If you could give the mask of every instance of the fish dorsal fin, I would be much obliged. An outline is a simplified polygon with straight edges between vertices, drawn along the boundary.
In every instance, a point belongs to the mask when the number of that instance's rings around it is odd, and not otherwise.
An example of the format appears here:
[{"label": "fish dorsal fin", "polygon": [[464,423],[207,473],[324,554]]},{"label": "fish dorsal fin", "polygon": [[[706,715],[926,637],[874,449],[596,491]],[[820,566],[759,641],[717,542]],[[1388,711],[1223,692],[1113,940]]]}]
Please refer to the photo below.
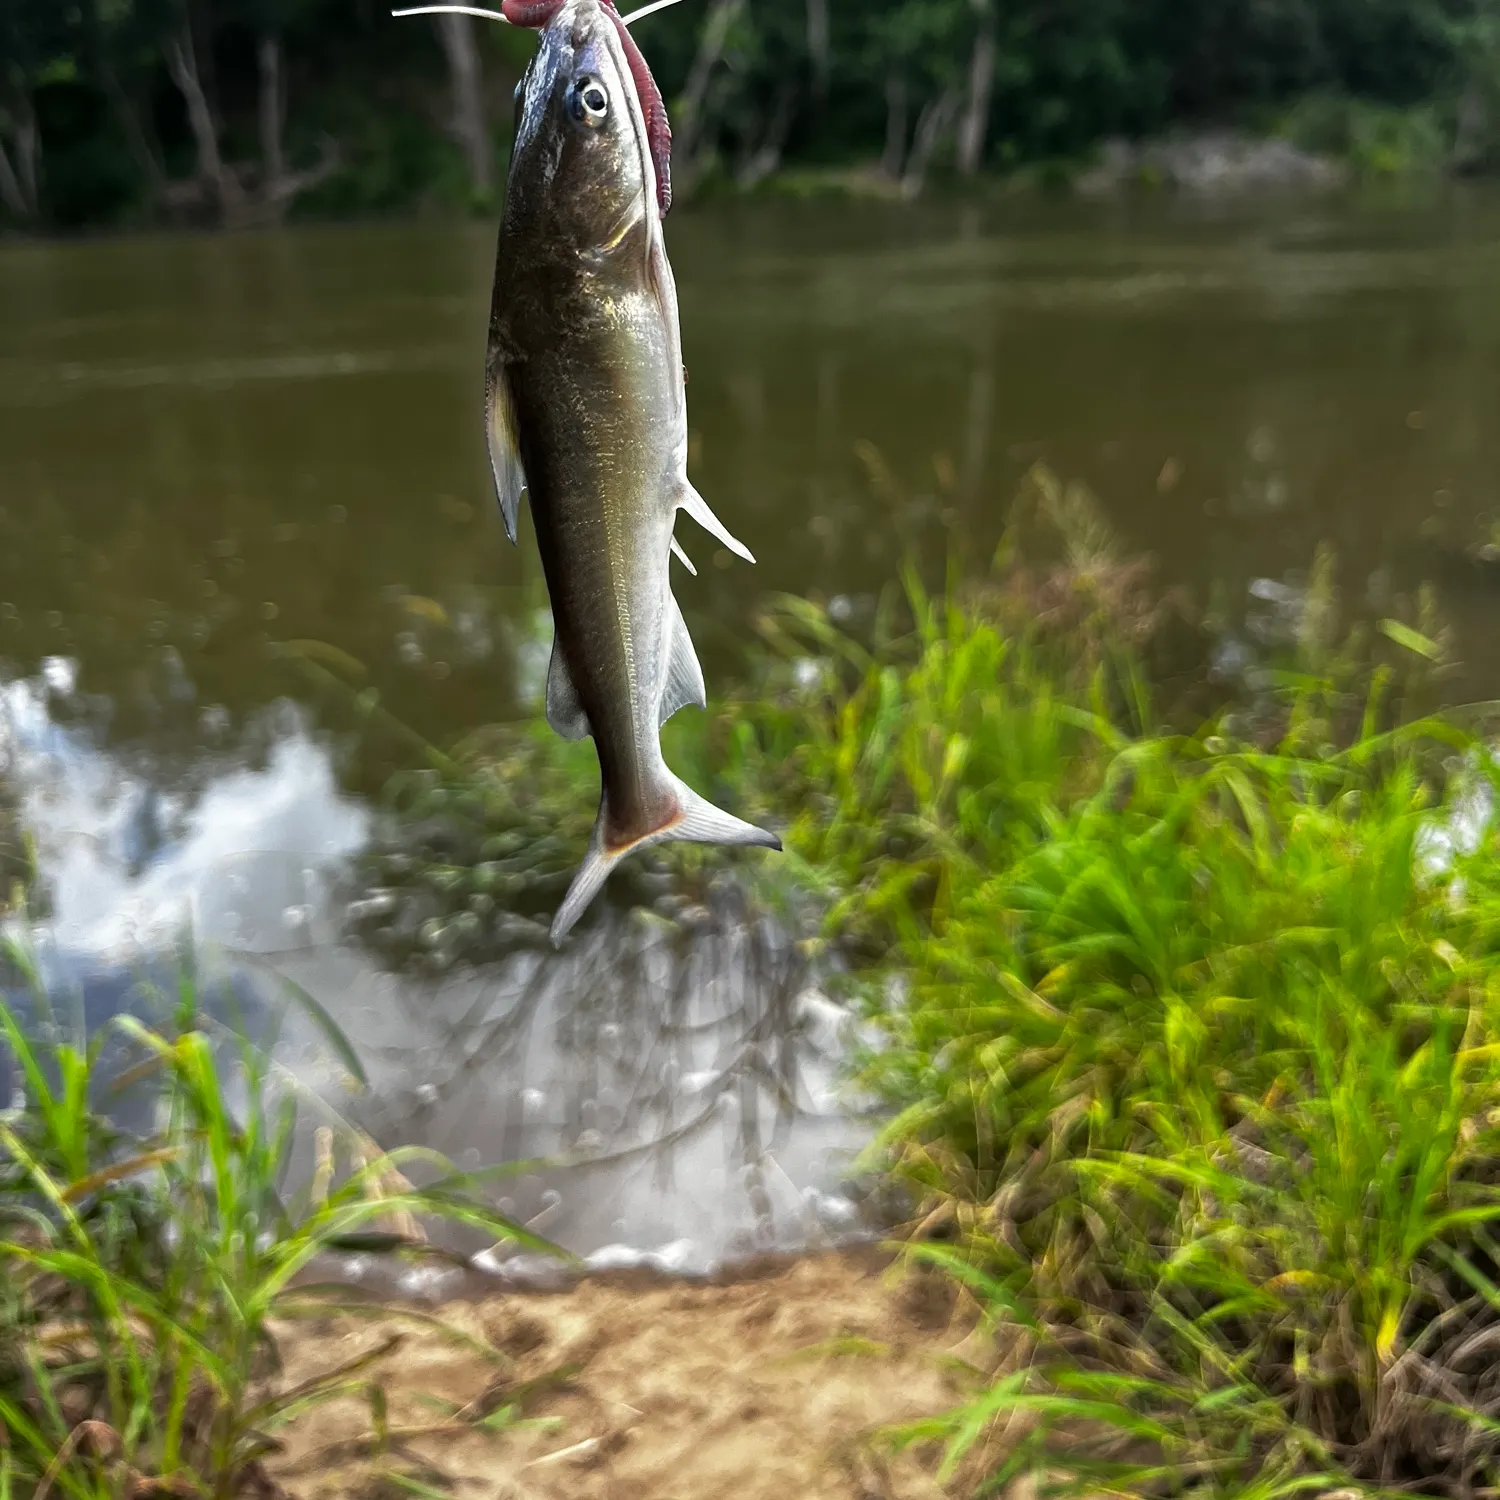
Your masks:
[{"label": "fish dorsal fin", "polygon": [[549,724],[556,733],[566,740],[580,740],[589,736],[592,730],[567,667],[559,642],[554,638],[546,689],[546,713]]},{"label": "fish dorsal fin", "polygon": [[749,562],[755,563],[754,557],[745,545],[733,537],[688,480],[684,478],[681,483],[676,507],[684,511],[732,552]]},{"label": "fish dorsal fin", "polygon": [[515,411],[503,362],[494,362],[487,373],[486,388],[486,434],[494,484],[508,539],[516,543],[520,501],[526,486],[526,479],[520,456]]},{"label": "fish dorsal fin", "polygon": [[667,644],[668,650],[666,679],[658,723],[663,724],[679,710],[687,706],[706,706],[706,692],[702,670],[677,601],[668,592]]}]

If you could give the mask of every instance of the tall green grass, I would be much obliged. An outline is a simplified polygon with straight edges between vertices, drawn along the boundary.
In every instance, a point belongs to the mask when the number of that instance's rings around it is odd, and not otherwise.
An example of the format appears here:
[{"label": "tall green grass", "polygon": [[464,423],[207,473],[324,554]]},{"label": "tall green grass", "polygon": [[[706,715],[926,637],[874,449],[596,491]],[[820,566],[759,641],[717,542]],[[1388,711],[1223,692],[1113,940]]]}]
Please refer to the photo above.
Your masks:
[{"label": "tall green grass", "polygon": [[[337,1291],[310,1283],[322,1255],[339,1250],[421,1250],[411,1226],[434,1215],[546,1249],[486,1206],[477,1184],[429,1152],[359,1150],[353,1170],[336,1182],[326,1170],[295,1199],[285,1196],[299,1099],[264,1054],[242,1039],[228,1049],[216,1043],[187,980],[159,1031],[123,1015],[109,1029],[132,1053],[125,1068],[105,1034],[84,1043],[45,1014],[43,996],[22,1015],[0,1003],[0,1040],[13,1062],[23,1101],[0,1117],[0,1495],[66,1496],[78,1500],[144,1495],[226,1497],[268,1489],[262,1463],[283,1426],[338,1395],[368,1397],[377,1432],[385,1422],[383,1396],[369,1369],[393,1342],[329,1368],[316,1378],[293,1386],[279,1379],[272,1321],[325,1313],[339,1304]],[[145,1138],[129,1138],[108,1121],[110,1091],[126,1085],[151,1089],[157,1125]],[[435,1180],[419,1190],[405,1180],[416,1162]]]},{"label": "tall green grass", "polygon": [[[1074,1493],[1268,1495],[1332,1488],[1480,1494],[1500,1476],[1500,862],[1481,810],[1497,790],[1480,711],[1413,717],[1440,648],[1425,604],[1365,641],[1338,632],[1330,559],[1319,560],[1296,632],[1254,703],[1230,695],[1191,733],[1154,705],[1104,552],[1081,549],[1020,589],[1012,567],[987,586],[930,598],[915,584],[858,645],[810,605],[786,603],[768,623],[785,659],[719,727],[721,757],[770,804],[795,809],[788,845],[829,884],[828,925],[901,975],[897,1004],[884,984],[870,1010],[885,1037],[861,1073],[897,1110],[879,1148],[918,1194],[915,1239],[972,1288],[1007,1349],[1002,1375],[958,1409],[903,1436],[945,1440],[947,1467],[997,1491],[1025,1470]],[[1063,628],[1050,629],[1041,597],[1065,601]]]},{"label": "tall green grass", "polygon": [[[1093,1389],[1100,1432],[1068,1449],[1079,1478],[1154,1494],[1162,1461],[1201,1468],[1200,1483],[1251,1487],[1314,1462],[1382,1485],[1436,1478],[1458,1465],[1466,1483],[1488,1482],[1496,1461],[1489,1363],[1462,1348],[1495,1325],[1494,1287],[1500,1073],[1500,973],[1493,952],[1499,914],[1492,841],[1439,874],[1423,865],[1423,838],[1461,794],[1423,776],[1421,753],[1383,740],[1328,762],[1193,742],[1147,741],[1121,750],[1098,792],[1060,813],[1045,843],[998,868],[958,869],[929,936],[913,940],[910,1004],[889,1022],[894,1044],[868,1071],[905,1110],[887,1134],[891,1149],[993,1275],[1032,1309],[1028,1378],[987,1394],[988,1410],[1030,1410],[1048,1425],[1074,1422],[1080,1390]],[[1108,1464],[1116,1434],[1139,1438],[1151,1428],[1162,1452],[1121,1470]],[[1101,1404],[1104,1376],[1133,1378]]]}]

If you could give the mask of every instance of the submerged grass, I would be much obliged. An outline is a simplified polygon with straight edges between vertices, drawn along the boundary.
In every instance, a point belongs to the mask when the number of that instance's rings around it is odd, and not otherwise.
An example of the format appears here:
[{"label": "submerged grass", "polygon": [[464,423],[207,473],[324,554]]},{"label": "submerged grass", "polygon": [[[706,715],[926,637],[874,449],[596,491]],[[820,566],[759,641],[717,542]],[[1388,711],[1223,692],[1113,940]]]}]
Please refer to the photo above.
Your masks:
[{"label": "submerged grass", "polygon": [[[380,1152],[359,1141],[353,1170],[336,1182],[325,1169],[296,1199],[285,1198],[286,1171],[297,1115],[297,1097],[251,1044],[215,1045],[192,983],[185,981],[159,1031],[125,1015],[90,1043],[61,1039],[39,995],[23,1014],[0,1003],[0,1040],[13,1063],[19,1098],[0,1118],[0,1495],[102,1500],[106,1497],[280,1494],[262,1465],[281,1428],[334,1397],[367,1397],[377,1445],[385,1427],[383,1394],[373,1369],[400,1341],[400,1332],[313,1379],[291,1386],[278,1378],[274,1321],[326,1314],[349,1296],[309,1280],[322,1255],[342,1250],[421,1252],[412,1225],[434,1215],[547,1249],[489,1208],[476,1183],[427,1151]],[[108,1100],[148,1088],[156,1123],[147,1134],[130,1136],[110,1119]],[[405,1177],[418,1161],[435,1180],[418,1190]]]}]

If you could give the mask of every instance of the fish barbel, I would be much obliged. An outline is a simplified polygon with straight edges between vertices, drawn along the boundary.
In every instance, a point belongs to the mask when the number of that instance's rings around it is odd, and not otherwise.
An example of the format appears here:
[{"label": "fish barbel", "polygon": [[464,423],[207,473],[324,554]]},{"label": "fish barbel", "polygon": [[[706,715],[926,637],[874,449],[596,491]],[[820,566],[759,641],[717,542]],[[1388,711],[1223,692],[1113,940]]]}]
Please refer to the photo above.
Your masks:
[{"label": "fish barbel", "polygon": [[724,812],[693,792],[667,768],[660,749],[659,727],[682,706],[705,704],[703,675],[668,578],[675,517],[684,510],[728,548],[752,562],[686,478],[687,421],[676,293],[660,222],[668,201],[669,135],[659,93],[616,11],[602,0],[507,0],[506,16],[541,26],[540,45],[517,91],[517,132],[500,230],[486,369],[487,430],[495,483],[508,534],[514,542],[521,492],[529,498],[555,625],[546,694],[547,720],[566,739],[594,738],[601,771],[601,803],[590,846],[551,927],[559,944],[625,854],[668,840],[781,847],[778,837]]}]

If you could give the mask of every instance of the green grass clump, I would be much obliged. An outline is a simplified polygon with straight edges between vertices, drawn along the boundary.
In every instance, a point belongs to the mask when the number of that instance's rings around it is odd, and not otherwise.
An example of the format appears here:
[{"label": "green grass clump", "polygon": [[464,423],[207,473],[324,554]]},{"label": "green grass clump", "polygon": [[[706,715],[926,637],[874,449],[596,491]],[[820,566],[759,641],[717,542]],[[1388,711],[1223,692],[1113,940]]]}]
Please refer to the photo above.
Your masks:
[{"label": "green grass clump", "polygon": [[1009,559],[989,584],[930,598],[909,580],[904,614],[892,608],[856,643],[811,604],[786,601],[764,623],[780,655],[742,702],[719,713],[706,743],[743,795],[790,816],[789,846],[830,892],[826,929],[901,983],[871,1004],[885,1040],[861,1075],[898,1110],[880,1147],[921,1198],[920,1233],[956,1242],[934,1253],[975,1291],[1009,1343],[1005,1374],[956,1411],[905,1436],[946,1439],[949,1473],[963,1467],[997,1489],[1028,1468],[1080,1493],[1259,1495],[1326,1487],[1478,1494],[1500,1481],[1500,1065],[1500,845],[1486,818],[1497,778],[1476,711],[1416,717],[1442,646],[1426,597],[1370,638],[1339,634],[1330,558],[1320,558],[1285,653],[1262,677],[1254,702],[1230,691],[1192,733],[1153,705],[1140,668],[1155,626],[1105,546],[1072,545],[1053,570],[1024,576]]},{"label": "green grass clump", "polygon": [[[1012,628],[990,594],[932,600],[911,589],[915,632],[863,657],[806,608],[783,615],[826,646],[829,677],[806,708],[733,730],[764,755],[762,783],[803,804],[790,842],[841,888],[829,920],[864,932],[902,978],[903,1001],[873,1008],[886,1041],[862,1076],[899,1110],[881,1146],[922,1198],[923,1228],[958,1240],[944,1255],[1013,1339],[1006,1375],[956,1412],[907,1435],[947,1439],[949,1469],[977,1466],[995,1488],[1031,1467],[1065,1488],[1144,1495],[1284,1493],[1316,1485],[1471,1493],[1500,1480],[1500,1289],[1500,863],[1481,814],[1493,792],[1493,765],[1479,737],[1452,715],[1404,724],[1386,667],[1355,697],[1324,625],[1306,637],[1255,712],[1230,702],[1196,734],[1163,728],[1125,651],[1062,649],[1040,629]],[[1390,620],[1380,638],[1418,663],[1436,650],[1430,637]],[[1001,1430],[1005,1459],[982,1460],[980,1442]],[[1074,569],[1074,585],[1102,608],[1103,595]]]},{"label": "green grass clump", "polygon": [[[1493,839],[1437,872],[1423,858],[1433,820],[1460,816],[1467,778],[1428,776],[1420,749],[1384,736],[1327,760],[1195,740],[1147,740],[1121,748],[1097,792],[1055,813],[1047,840],[994,868],[958,860],[929,934],[912,938],[909,1004],[888,1022],[894,1045],[871,1062],[869,1076],[906,1107],[886,1138],[937,1218],[952,1224],[1032,1316],[1025,1373],[985,1395],[980,1409],[1040,1414],[1044,1430],[1076,1423],[1086,1391],[1100,1430],[1068,1451],[1076,1476],[1155,1494],[1165,1461],[1200,1488],[1245,1489],[1319,1468],[1386,1485],[1440,1477],[1489,1483],[1500,1455],[1490,1418],[1495,1391],[1483,1333],[1500,1334],[1493,1221],[1500,1216],[1500,967],[1493,956],[1500,917]],[[1122,1433],[1160,1451],[1120,1467],[1114,1439]]]},{"label": "green grass clump", "polygon": [[[200,1019],[192,986],[185,983],[171,1028],[153,1031],[132,1016],[117,1017],[109,1031],[135,1055],[122,1070],[119,1048],[54,1039],[56,1021],[29,1025],[0,1003],[0,1036],[25,1099],[0,1117],[0,1494],[85,1500],[144,1495],[215,1497],[276,1492],[261,1466],[280,1428],[336,1396],[368,1397],[377,1434],[384,1423],[384,1399],[369,1370],[393,1340],[293,1387],[279,1380],[273,1320],[326,1315],[340,1305],[340,1294],[307,1280],[322,1254],[344,1250],[422,1250],[417,1218],[434,1216],[546,1248],[486,1207],[474,1183],[426,1151],[379,1152],[359,1141],[355,1169],[335,1183],[326,1167],[297,1199],[285,1198],[286,1169],[297,1116],[297,1096],[279,1085],[266,1058],[244,1041],[226,1057]],[[99,1113],[101,1097],[119,1085],[151,1089],[157,1124],[147,1138],[130,1138]],[[404,1178],[415,1162],[436,1180],[418,1190]]]},{"label": "green grass clump", "polygon": [[1408,106],[1388,104],[1337,94],[1313,93],[1297,101],[1278,123],[1277,133],[1305,149],[1331,155],[1348,163],[1358,178],[1374,181],[1443,173],[1450,164],[1454,131],[1443,109],[1431,102]]}]

